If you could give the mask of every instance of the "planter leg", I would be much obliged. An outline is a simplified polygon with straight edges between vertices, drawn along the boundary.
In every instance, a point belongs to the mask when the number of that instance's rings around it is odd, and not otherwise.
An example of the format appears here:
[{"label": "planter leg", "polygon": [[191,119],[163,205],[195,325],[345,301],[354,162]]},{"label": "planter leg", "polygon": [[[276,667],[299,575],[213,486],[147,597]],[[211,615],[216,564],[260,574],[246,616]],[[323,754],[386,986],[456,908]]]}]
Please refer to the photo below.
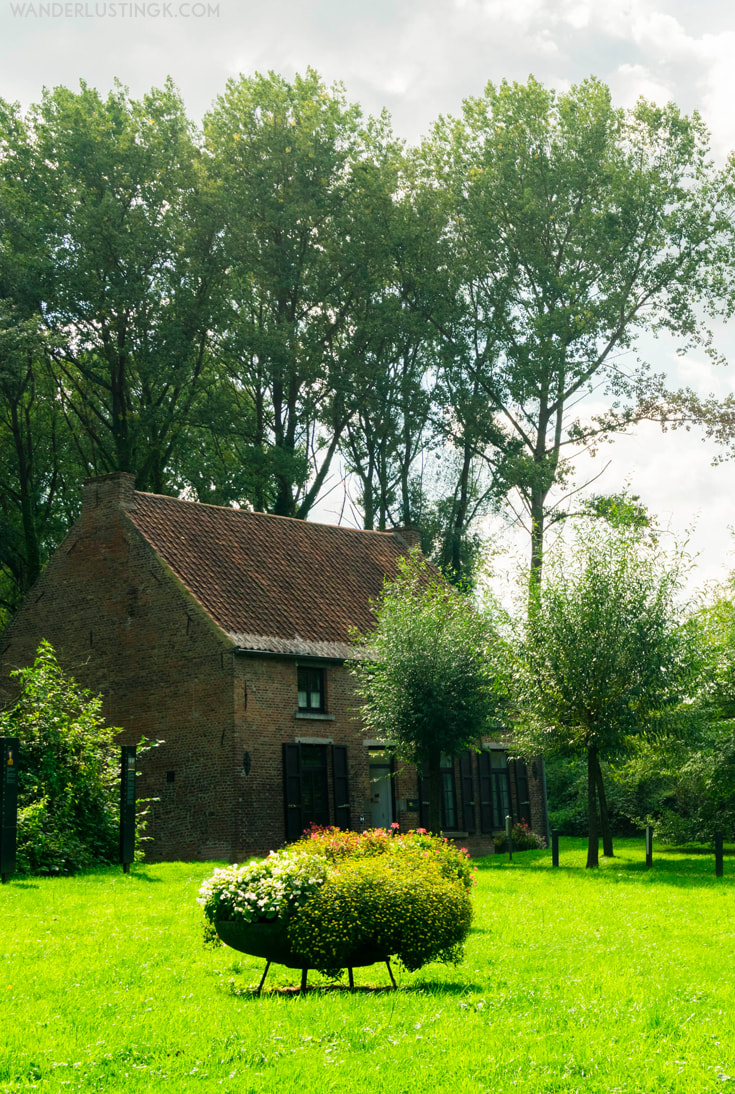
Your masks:
[{"label": "planter leg", "polygon": [[308,969],[303,967],[301,978],[301,992],[306,994],[307,990],[307,975]]},{"label": "planter leg", "polygon": [[354,990],[354,981],[353,968],[349,966],[348,970],[349,986],[351,990]]},{"label": "planter leg", "polygon": [[388,970],[389,974],[394,990],[398,988],[391,968],[389,960],[386,961],[386,966]]},{"label": "planter leg", "polygon": [[256,993],[257,996],[259,996],[269,970],[271,962],[268,961],[258,986]]}]

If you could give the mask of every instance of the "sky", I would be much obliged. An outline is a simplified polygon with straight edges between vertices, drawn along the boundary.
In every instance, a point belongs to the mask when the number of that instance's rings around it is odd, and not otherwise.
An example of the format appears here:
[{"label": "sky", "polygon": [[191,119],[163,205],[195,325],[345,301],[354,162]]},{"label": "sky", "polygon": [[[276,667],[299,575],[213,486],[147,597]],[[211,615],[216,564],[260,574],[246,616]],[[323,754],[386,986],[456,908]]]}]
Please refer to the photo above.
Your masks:
[{"label": "sky", "polygon": [[[511,0],[327,0],[243,0],[156,0],[133,2],[0,0],[0,97],[27,106],[39,100],[44,86],[76,87],[80,79],[106,92],[116,76],[136,97],[172,76],[192,118],[199,121],[231,78],[271,70],[289,78],[311,66],[329,83],[339,81],[368,114],[388,109],[396,133],[412,143],[426,134],[439,114],[458,114],[463,98],[480,94],[488,81],[526,81],[529,75],[560,91],[592,74],[610,85],[616,105],[632,106],[640,95],[661,103],[672,100],[687,112],[698,110],[711,130],[713,156],[721,162],[735,146],[735,15],[728,0]],[[604,470],[592,489],[609,494],[625,486],[656,514],[658,522],[696,556],[695,584],[721,580],[735,564],[735,461],[711,462],[721,451],[692,431],[663,434],[649,423],[603,447],[594,461],[585,455],[578,460],[580,483]],[[647,361],[678,383],[722,396],[735,391],[735,365],[715,369],[700,353],[679,359],[672,344],[652,342],[643,347]],[[735,360],[735,320],[717,326],[718,346]],[[525,549],[522,536],[495,522],[492,531],[509,550]],[[336,519],[327,506],[322,519]]]}]

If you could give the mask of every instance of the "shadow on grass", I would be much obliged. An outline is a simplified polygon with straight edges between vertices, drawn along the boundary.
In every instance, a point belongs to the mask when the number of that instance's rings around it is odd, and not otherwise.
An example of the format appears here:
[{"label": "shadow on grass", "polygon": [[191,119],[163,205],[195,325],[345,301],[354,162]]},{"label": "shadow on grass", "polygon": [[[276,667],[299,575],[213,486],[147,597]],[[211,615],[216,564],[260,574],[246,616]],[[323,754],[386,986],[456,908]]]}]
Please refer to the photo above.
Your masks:
[{"label": "shadow on grass", "polygon": [[692,887],[704,887],[715,883],[726,884],[735,882],[735,872],[731,866],[725,868],[724,878],[716,878],[713,851],[703,847],[681,849],[671,848],[654,848],[653,864],[650,868],[646,866],[643,849],[637,840],[617,840],[618,854],[608,858],[600,854],[600,866],[596,869],[586,869],[586,841],[580,839],[568,840],[573,846],[560,849],[560,865],[555,871],[552,866],[551,851],[516,852],[511,863],[505,855],[488,856],[473,861],[479,872],[502,871],[506,873],[544,872],[548,870],[561,876],[581,876],[617,883],[621,877],[639,878],[650,884],[665,884]]},{"label": "shadow on grass", "polygon": [[149,883],[161,884],[163,882],[163,878],[149,874],[144,866],[133,866],[127,876],[131,879],[143,881]]},{"label": "shadow on grass", "polygon": [[[308,985],[305,996],[352,995],[427,995],[452,997],[470,992],[483,990],[487,987],[470,981],[456,982],[433,982],[422,981],[393,988],[390,984],[384,985],[356,985],[351,989],[348,984],[338,983]],[[231,982],[224,990],[230,995],[239,999],[261,999],[272,997],[301,998],[303,994],[299,985],[280,986],[271,988],[264,987],[259,995],[256,986],[251,985],[240,987]]]}]

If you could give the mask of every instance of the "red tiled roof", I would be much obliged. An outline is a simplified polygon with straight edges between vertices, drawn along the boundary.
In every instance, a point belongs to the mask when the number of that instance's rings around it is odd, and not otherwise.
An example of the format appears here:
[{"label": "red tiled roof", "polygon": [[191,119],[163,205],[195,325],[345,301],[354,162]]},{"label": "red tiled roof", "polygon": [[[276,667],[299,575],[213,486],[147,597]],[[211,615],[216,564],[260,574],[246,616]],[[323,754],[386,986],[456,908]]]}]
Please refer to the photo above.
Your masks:
[{"label": "red tiled roof", "polygon": [[372,532],[190,502],[169,497],[135,492],[135,508],[127,509],[127,516],[222,630],[242,649],[338,658],[350,655],[349,631],[353,626],[364,632],[375,623],[369,602],[380,594],[384,579],[396,576],[398,560],[407,550],[392,532]]}]

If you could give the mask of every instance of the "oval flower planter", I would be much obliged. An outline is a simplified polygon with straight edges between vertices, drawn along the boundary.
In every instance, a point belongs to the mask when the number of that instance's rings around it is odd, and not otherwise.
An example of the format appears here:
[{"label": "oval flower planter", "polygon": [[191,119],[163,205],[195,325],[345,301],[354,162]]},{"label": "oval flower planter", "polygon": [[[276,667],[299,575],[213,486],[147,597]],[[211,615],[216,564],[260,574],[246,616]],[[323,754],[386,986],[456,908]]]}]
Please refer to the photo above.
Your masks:
[{"label": "oval flower planter", "polygon": [[277,919],[257,922],[247,924],[237,921],[215,920],[214,925],[220,939],[227,945],[241,952],[292,968],[302,968],[308,965],[308,961],[293,951],[288,941],[286,926]]},{"label": "oval flower planter", "polygon": [[[290,945],[285,924],[278,920],[247,923],[215,919],[214,925],[219,938],[227,945],[241,952],[264,959],[268,963],[258,988],[259,994],[271,963],[282,964],[290,968],[300,968],[302,972],[301,990],[306,989],[306,973],[310,965],[308,956],[299,954]],[[389,961],[390,955],[376,945],[366,943],[354,948],[347,957],[344,967],[348,967],[350,987],[354,987],[352,969],[382,962],[386,964],[394,987],[395,983]]]},{"label": "oval flower planter", "polygon": [[[270,921],[264,921],[247,924],[240,922],[216,920],[214,925],[218,935],[225,944],[244,953],[262,958],[269,962],[281,964],[291,968],[300,968],[309,967],[309,956],[297,954],[292,948],[288,940],[286,925],[275,919]],[[360,967],[387,961],[391,956],[382,949],[368,942],[353,949],[344,967]]]}]

